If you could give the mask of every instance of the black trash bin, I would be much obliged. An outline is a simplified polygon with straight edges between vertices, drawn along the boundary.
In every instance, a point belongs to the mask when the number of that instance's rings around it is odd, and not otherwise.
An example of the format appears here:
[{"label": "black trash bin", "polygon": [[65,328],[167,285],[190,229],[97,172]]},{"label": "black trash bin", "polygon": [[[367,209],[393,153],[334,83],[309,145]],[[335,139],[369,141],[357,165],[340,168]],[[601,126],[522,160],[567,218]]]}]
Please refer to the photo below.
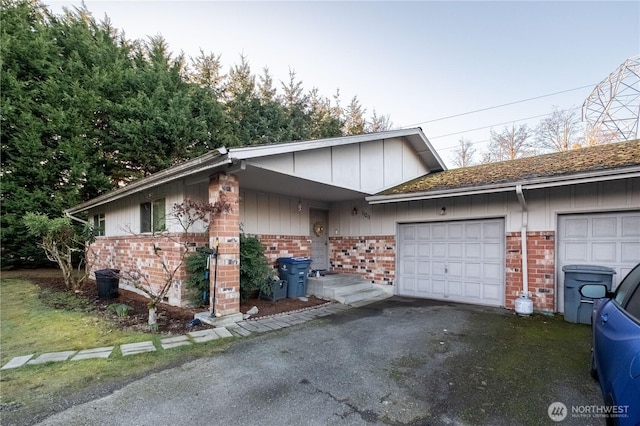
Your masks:
[{"label": "black trash bin", "polygon": [[288,281],[280,279],[281,280],[274,280],[276,279],[270,281],[270,285],[271,293],[268,294],[261,290],[259,294],[260,298],[268,300],[275,301],[287,298]]},{"label": "black trash bin", "polygon": [[579,289],[584,285],[589,284],[596,284],[605,285],[611,292],[613,275],[617,273],[612,268],[594,265],[566,265],[562,267],[564,274],[564,317],[566,321],[575,323],[590,324],[594,299],[582,296]]},{"label": "black trash bin", "polygon": [[290,298],[305,297],[307,290],[307,274],[311,263],[311,259],[304,257],[293,257],[289,258],[278,258],[277,261],[280,280],[287,280],[287,297]]},{"label": "black trash bin", "polygon": [[120,270],[114,269],[103,269],[95,271],[96,283],[97,283],[98,297],[102,299],[106,299],[117,298],[119,294],[118,292],[119,284],[119,276]]}]

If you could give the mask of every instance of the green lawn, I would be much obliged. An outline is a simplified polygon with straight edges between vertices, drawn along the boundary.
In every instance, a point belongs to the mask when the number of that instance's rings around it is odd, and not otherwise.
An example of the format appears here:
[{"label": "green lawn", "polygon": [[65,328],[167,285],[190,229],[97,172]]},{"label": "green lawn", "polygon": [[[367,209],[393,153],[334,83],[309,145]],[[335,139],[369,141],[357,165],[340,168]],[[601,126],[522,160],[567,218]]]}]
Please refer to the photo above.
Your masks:
[{"label": "green lawn", "polygon": [[[96,359],[51,363],[39,365],[26,365],[19,368],[2,371],[0,375],[0,403],[20,408],[14,411],[4,411],[2,417],[9,422],[27,419],[50,410],[52,404],[90,387],[107,388],[114,384],[129,381],[146,373],[224,350],[229,339],[221,340],[183,347],[123,357],[118,350],[119,344],[152,340],[156,341],[156,347],[161,336],[120,330],[108,321],[95,316],[83,308],[87,303],[71,294],[50,293],[42,294],[40,288],[23,278],[7,278],[3,276],[0,282],[0,365],[4,365],[14,357],[49,352],[87,349],[108,346],[117,346],[108,359]],[[50,305],[64,305],[66,309],[56,309]],[[59,299],[56,304],[50,303],[53,297]]]}]

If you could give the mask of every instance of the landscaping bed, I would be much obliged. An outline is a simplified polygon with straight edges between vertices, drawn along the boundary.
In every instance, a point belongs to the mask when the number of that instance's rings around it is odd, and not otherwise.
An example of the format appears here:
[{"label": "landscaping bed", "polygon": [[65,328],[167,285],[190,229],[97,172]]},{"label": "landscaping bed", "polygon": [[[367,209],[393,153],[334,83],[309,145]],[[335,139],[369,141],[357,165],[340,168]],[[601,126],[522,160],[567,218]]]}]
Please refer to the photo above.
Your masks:
[{"label": "landscaping bed", "polygon": [[[94,280],[90,280],[85,284],[81,293],[77,295],[71,295],[66,289],[60,271],[53,269],[45,270],[27,270],[3,272],[3,277],[11,277],[27,279],[37,285],[40,289],[41,298],[47,304],[58,309],[77,309],[89,311],[95,314],[109,319],[120,328],[144,332],[152,332],[147,325],[148,317],[147,298],[137,293],[119,288],[119,294],[117,298],[109,299],[99,299],[97,286]],[[209,328],[208,324],[201,324],[193,327],[189,326],[196,313],[206,311],[208,307],[197,308],[191,307],[176,307],[161,303],[158,307],[158,330],[154,333],[173,334],[182,334],[186,332]],[[284,299],[276,301],[263,300],[258,298],[251,298],[242,303],[240,307],[241,312],[245,313],[256,305],[258,313],[250,317],[255,318],[299,310],[327,303],[325,300],[310,296],[307,301],[296,299]],[[130,307],[126,315],[120,317],[110,305],[124,304]],[[57,297],[64,294],[68,297]]]}]

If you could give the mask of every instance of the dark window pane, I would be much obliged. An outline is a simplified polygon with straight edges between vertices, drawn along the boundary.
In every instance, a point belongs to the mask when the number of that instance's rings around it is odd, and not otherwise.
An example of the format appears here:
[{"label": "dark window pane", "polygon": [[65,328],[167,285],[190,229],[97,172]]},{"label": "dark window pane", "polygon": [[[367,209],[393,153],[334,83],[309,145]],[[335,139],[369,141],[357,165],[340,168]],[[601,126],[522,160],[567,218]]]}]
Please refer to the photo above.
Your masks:
[{"label": "dark window pane", "polygon": [[151,202],[147,202],[140,205],[140,233],[146,233],[151,232],[151,218],[152,220],[151,211]]}]

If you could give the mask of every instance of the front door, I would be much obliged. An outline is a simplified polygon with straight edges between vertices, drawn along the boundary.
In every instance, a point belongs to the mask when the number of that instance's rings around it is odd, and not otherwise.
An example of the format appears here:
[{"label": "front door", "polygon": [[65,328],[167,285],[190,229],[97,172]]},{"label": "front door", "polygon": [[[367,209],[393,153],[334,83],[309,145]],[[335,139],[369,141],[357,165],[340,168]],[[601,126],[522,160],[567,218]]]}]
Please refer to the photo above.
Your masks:
[{"label": "front door", "polygon": [[311,270],[328,270],[328,237],[327,220],[328,218],[327,211],[323,210],[318,210],[310,209],[310,226],[311,248],[311,256],[312,262],[310,266]]}]

